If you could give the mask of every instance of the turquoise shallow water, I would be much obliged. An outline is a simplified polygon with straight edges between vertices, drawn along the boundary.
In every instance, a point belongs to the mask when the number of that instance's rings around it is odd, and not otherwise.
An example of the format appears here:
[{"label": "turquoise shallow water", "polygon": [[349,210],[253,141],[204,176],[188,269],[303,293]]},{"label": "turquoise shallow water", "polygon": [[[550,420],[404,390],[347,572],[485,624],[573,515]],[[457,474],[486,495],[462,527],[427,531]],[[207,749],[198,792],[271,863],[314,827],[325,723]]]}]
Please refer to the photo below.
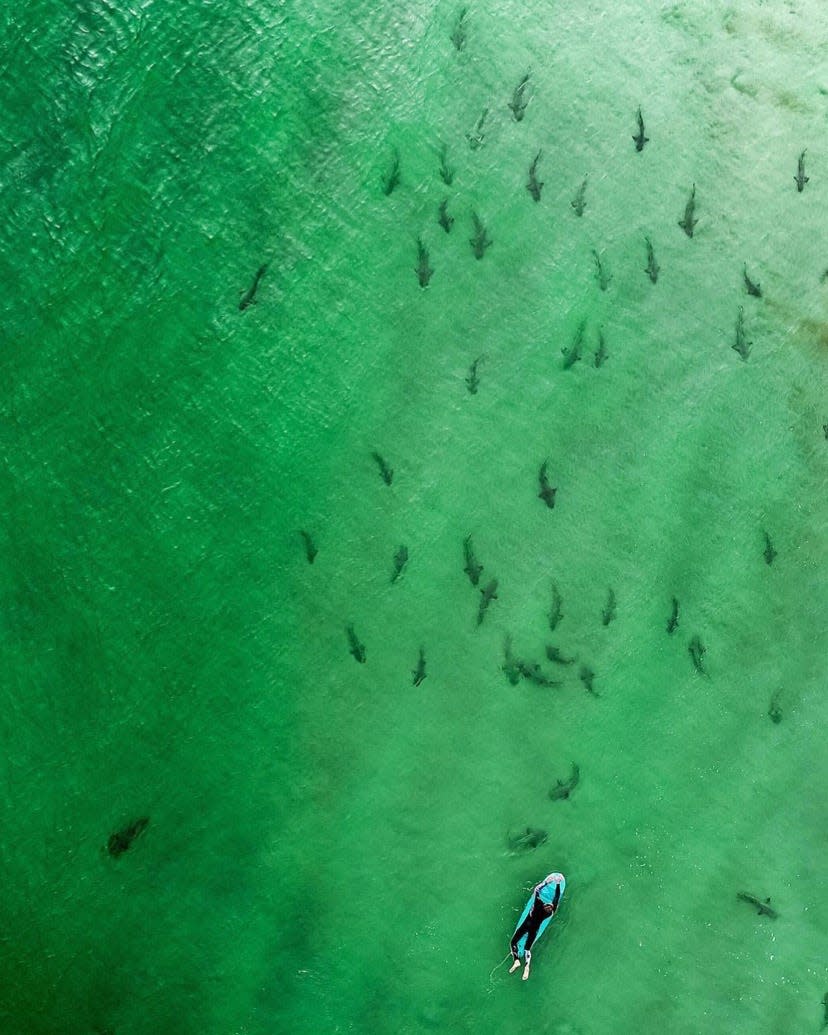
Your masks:
[{"label": "turquoise shallow water", "polygon": [[[825,856],[826,401],[825,154],[827,16],[819,3],[470,5],[465,48],[453,49],[454,5],[128,4],[43,2],[2,13],[2,423],[2,832],[3,903],[0,1028],[9,1035],[326,1032],[818,1032],[828,985]],[[567,873],[567,894],[525,984],[498,968],[529,885],[554,868]],[[577,658],[556,689],[505,678],[505,638],[516,655],[549,671],[547,644]],[[499,596],[476,628],[479,595],[461,571],[467,534]],[[141,816],[150,824],[119,859],[106,853],[107,838]],[[532,825],[549,836],[534,852],[509,853],[507,836]],[[480,262],[471,253],[473,211],[494,242]],[[567,801],[547,794],[576,762],[581,780]],[[771,896],[777,920],[756,915],[736,892]],[[695,183],[698,224],[691,240],[677,225]],[[507,102],[528,71],[526,117],[516,123]],[[537,499],[539,466],[548,458],[556,508]],[[565,371],[562,353],[584,324],[584,359]],[[424,291],[415,276],[419,234],[434,274]],[[751,351],[745,362],[732,349],[740,306]],[[266,262],[256,304],[240,312],[239,297]],[[640,104],[650,140],[639,155],[631,141]],[[705,644],[704,675],[695,672],[687,648],[694,636]],[[529,165],[539,150],[540,202],[526,190]],[[348,655],[347,624],[366,646],[364,666]],[[553,581],[563,597],[563,620],[549,631]],[[647,236],[661,268],[656,285],[645,276]],[[410,551],[403,577],[390,583],[395,550]],[[744,292],[743,263],[763,287],[761,300]],[[456,175],[449,187],[438,178],[441,145]],[[371,451],[388,459],[394,482],[383,485]],[[809,181],[799,194],[793,178],[803,148]],[[309,566],[298,530],[308,530],[319,552]],[[480,388],[471,395],[463,381],[479,356]],[[443,198],[455,222],[447,235],[436,222]],[[487,107],[482,147],[466,139]],[[680,602],[678,629],[665,631],[673,595]],[[401,183],[382,191],[397,151]],[[582,664],[596,673],[592,695],[577,676]],[[600,291],[592,249],[612,279]],[[428,674],[411,685],[420,646]],[[586,176],[584,213],[570,204]],[[617,616],[601,624],[610,587]],[[609,358],[594,365],[600,332]]]}]

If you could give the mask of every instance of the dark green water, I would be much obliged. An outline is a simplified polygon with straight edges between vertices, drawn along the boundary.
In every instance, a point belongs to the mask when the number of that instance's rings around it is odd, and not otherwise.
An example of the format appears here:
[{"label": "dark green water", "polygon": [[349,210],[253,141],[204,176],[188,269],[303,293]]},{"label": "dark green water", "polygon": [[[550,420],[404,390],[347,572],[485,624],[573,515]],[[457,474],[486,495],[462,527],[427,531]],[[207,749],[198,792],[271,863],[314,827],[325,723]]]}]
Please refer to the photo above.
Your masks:
[{"label": "dark green water", "polygon": [[[1,12],[2,340],[2,602],[0,1031],[5,1035],[261,1035],[308,1032],[818,1033],[828,984],[826,878],[826,400],[828,172],[828,15],[819,1],[471,5],[464,49],[453,48],[454,4],[124,3],[38,1]],[[567,894],[525,984],[499,967],[528,886],[554,868],[567,874]],[[515,654],[552,674],[546,644],[578,658],[557,689],[507,680],[502,668],[507,635]],[[467,534],[499,596],[476,628],[479,595],[462,572]],[[108,836],[144,816],[150,825],[118,859],[106,853]],[[507,833],[542,827],[548,842],[527,854],[507,852]],[[476,211],[493,243],[479,262],[468,244]],[[547,795],[576,761],[582,777],[568,801]],[[698,223],[692,240],[677,226],[694,183]],[[558,491],[554,511],[536,497],[543,460]],[[773,899],[774,921],[736,899],[739,890]],[[528,71],[526,117],[516,122],[507,104]],[[562,353],[584,324],[584,358],[565,370]],[[424,291],[415,273],[419,234],[434,274]],[[255,305],[239,311],[240,294],[266,262]],[[740,306],[751,351],[744,361],[733,348]],[[639,154],[631,140],[640,104],[650,140]],[[367,649],[364,666],[348,655],[348,622]],[[556,632],[547,625],[554,581],[564,601]],[[529,166],[539,150],[540,202],[526,190]],[[410,556],[402,577],[391,585],[393,554],[404,543]],[[646,236],[661,268],[655,285],[646,276]],[[448,187],[438,177],[441,144],[456,175]],[[687,647],[699,637],[706,673],[696,673]],[[319,553],[309,566],[298,530],[310,532]],[[463,381],[479,356],[480,389],[471,395]],[[456,221],[447,235],[436,222],[442,199]],[[374,450],[395,470],[390,487],[379,476]],[[383,193],[396,149],[401,183]],[[596,673],[592,695],[577,677],[581,664]],[[666,633],[673,595],[679,600],[679,627]],[[482,146],[467,141],[486,107]],[[592,249],[612,279],[600,290]],[[421,645],[428,675],[411,685]],[[764,295],[745,293],[743,263]],[[570,204],[586,176],[583,216]],[[796,191],[797,156],[811,179]],[[601,623],[610,587],[617,615]],[[594,365],[600,331],[609,357]]]}]

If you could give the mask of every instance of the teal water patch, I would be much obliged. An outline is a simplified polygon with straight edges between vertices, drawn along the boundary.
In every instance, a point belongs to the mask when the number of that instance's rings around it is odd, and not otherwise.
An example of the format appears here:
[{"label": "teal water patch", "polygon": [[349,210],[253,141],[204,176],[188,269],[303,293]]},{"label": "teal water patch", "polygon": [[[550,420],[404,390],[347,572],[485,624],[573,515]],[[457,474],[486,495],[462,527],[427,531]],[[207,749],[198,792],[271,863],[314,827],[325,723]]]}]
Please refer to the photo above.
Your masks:
[{"label": "teal water patch", "polygon": [[[4,670],[1,855],[7,896],[0,1016],[8,1033],[536,1032],[816,1031],[828,983],[819,786],[824,785],[825,521],[825,164],[817,143],[825,112],[824,11],[805,0],[777,9],[746,1],[719,13],[693,4],[467,8],[463,49],[451,43],[460,7],[209,4],[163,13],[156,5],[40,5],[4,14],[3,250],[2,603]],[[558,868],[567,875],[567,897],[524,983],[499,965],[530,885]],[[108,837],[143,816],[150,823],[118,859],[106,852]],[[467,535],[483,568],[477,588],[462,571]],[[735,897],[740,890],[772,900],[774,921]],[[678,227],[694,184],[697,222],[692,239]],[[528,826],[547,835],[533,851],[509,848]],[[576,764],[580,775],[568,798],[549,796]],[[480,590],[495,578],[498,590],[479,626]],[[555,508],[537,498],[546,461]],[[492,245],[475,259],[475,215]],[[418,286],[418,238],[433,273]],[[808,184],[796,191],[796,159],[804,149]],[[366,651],[363,665],[349,653],[348,626]],[[264,264],[254,306],[238,304]],[[734,351],[740,307],[748,357]],[[509,681],[505,643],[525,674]],[[635,151],[639,105],[649,141]],[[554,584],[563,617],[550,629]],[[763,297],[746,294],[745,264]],[[647,238],[660,270],[648,277]],[[394,469],[387,485],[372,452]],[[392,583],[399,547],[409,559]]]}]

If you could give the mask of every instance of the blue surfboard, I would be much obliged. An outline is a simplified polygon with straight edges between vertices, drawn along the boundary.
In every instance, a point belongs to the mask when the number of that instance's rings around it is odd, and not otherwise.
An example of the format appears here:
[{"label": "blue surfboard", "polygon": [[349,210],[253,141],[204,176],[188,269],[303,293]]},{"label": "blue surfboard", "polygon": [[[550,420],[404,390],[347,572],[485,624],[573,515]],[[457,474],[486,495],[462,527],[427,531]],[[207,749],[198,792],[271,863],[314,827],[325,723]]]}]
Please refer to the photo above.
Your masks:
[{"label": "blue surfboard", "polygon": [[[539,940],[552,920],[557,915],[565,890],[566,882],[564,877],[560,874],[561,878],[559,882],[561,891],[559,902],[555,914],[543,920],[539,928],[534,945]],[[527,917],[531,909],[534,898],[534,888],[516,925],[515,930],[517,930]],[[525,954],[526,934],[524,934],[517,943],[517,948],[519,956],[523,958]],[[548,885],[552,890],[554,895],[554,885]]]}]

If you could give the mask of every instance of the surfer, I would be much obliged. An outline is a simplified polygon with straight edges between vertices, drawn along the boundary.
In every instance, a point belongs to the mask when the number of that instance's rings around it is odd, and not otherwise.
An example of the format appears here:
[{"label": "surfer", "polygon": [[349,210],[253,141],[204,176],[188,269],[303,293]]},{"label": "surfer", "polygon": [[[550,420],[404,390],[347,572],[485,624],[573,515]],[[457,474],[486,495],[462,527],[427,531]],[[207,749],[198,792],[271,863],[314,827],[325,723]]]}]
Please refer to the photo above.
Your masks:
[{"label": "surfer", "polygon": [[525,965],[522,977],[524,981],[529,977],[531,962],[531,949],[543,924],[554,916],[562,894],[563,874],[555,872],[550,874],[534,887],[531,907],[514,932],[510,944],[510,949],[513,960],[509,973],[513,972],[520,967],[520,951],[518,944],[525,935],[525,945],[522,951],[525,958]]}]

